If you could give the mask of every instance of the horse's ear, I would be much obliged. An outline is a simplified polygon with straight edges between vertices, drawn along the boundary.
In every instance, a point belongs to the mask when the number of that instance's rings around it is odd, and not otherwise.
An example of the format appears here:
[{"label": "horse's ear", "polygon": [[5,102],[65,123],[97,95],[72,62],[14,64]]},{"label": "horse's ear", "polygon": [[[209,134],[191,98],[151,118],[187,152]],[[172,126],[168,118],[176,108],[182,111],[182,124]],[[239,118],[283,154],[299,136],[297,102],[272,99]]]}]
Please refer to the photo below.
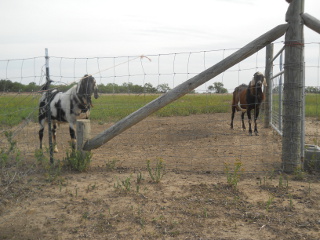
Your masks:
[{"label": "horse's ear", "polygon": [[266,88],[267,86],[267,81],[265,77],[264,76],[263,82],[263,84]]},{"label": "horse's ear", "polygon": [[250,86],[255,86],[255,74],[250,83]]}]

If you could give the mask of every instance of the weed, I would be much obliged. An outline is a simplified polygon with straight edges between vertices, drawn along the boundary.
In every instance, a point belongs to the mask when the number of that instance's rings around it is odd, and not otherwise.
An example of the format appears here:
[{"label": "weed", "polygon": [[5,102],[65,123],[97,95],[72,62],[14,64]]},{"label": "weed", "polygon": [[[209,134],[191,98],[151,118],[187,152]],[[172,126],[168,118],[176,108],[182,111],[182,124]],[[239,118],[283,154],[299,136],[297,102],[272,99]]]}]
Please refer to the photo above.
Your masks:
[{"label": "weed", "polygon": [[283,179],[282,175],[280,175],[279,180],[279,188],[282,188],[283,186]]},{"label": "weed", "polygon": [[270,195],[267,202],[266,203],[266,211],[269,211],[271,204],[273,203],[274,197],[273,195]]},{"label": "weed", "polygon": [[269,177],[267,177],[271,180],[273,180],[275,177],[275,171],[276,170],[272,169],[269,171],[268,172]]},{"label": "weed", "polygon": [[225,171],[227,178],[227,183],[231,186],[235,188],[236,188],[240,179],[241,173],[245,170],[242,167],[242,162],[240,160],[236,160],[235,164],[234,162],[234,167],[233,171],[231,170],[229,165],[228,163],[224,163],[225,167]]},{"label": "weed", "polygon": [[151,161],[149,160],[147,160],[147,168],[149,175],[154,183],[159,183],[164,175],[165,175],[165,165],[162,159],[158,159],[156,162],[154,170],[150,165],[151,165]]},{"label": "weed", "polygon": [[293,199],[292,194],[289,194],[289,203],[290,209],[293,209]]},{"label": "weed", "polygon": [[303,170],[300,166],[299,166],[295,168],[293,175],[294,175],[293,178],[295,180],[296,180],[300,181],[304,179],[305,175],[304,171]]},{"label": "weed", "polygon": [[111,159],[113,160],[108,160],[106,163],[106,169],[107,171],[111,171],[115,169],[116,165],[116,163],[119,161],[115,159]]},{"label": "weed", "polygon": [[6,149],[0,149],[0,167],[4,168],[5,167],[6,167],[10,160],[10,163],[18,163],[20,159],[20,152],[17,148],[16,146],[17,142],[14,140],[13,139],[13,133],[10,131],[5,131],[4,134],[8,143],[8,148]]},{"label": "weed", "polygon": [[96,189],[96,183],[92,184],[94,185],[89,184],[86,191],[87,193]]},{"label": "weed", "polygon": [[203,211],[204,218],[208,218],[208,212],[206,208],[204,208]]},{"label": "weed", "polygon": [[42,149],[37,149],[36,151],[35,149],[34,157],[35,155],[37,165],[44,166],[49,163],[49,159],[46,157]]},{"label": "weed", "polygon": [[85,212],[82,214],[82,218],[85,219],[89,219],[89,212]]},{"label": "weed", "polygon": [[44,166],[46,171],[45,174],[46,180],[49,182],[53,182],[58,181],[59,183],[59,184],[63,182],[63,179],[61,179],[61,171],[63,166],[63,162],[59,160],[56,160],[54,164],[50,164],[48,161]]},{"label": "weed", "polygon": [[139,170],[139,173],[137,173],[137,184],[141,184],[141,183],[144,179],[141,172]]},{"label": "weed", "polygon": [[85,152],[74,150],[72,150],[71,153],[69,152],[66,153],[67,156],[66,157],[64,160],[71,169],[74,170],[81,172],[86,171],[90,166],[92,155],[92,153],[90,152]]},{"label": "weed", "polygon": [[[289,181],[287,176],[284,177],[284,179],[282,175],[280,175],[279,178],[279,183],[278,187],[280,188],[284,188],[288,189],[289,185]],[[285,184],[284,182],[285,179]]]},{"label": "weed", "polygon": [[[45,176],[47,181],[52,182],[58,180],[60,187],[60,192],[61,190],[61,185],[64,180],[61,177],[60,179],[61,173],[61,171],[64,165],[63,161],[57,160],[53,163],[55,164],[52,164],[50,163],[48,158],[44,153],[42,149],[37,149],[39,150],[35,150],[34,156],[35,156],[37,166],[40,166],[44,168],[45,170]],[[49,150],[50,149],[46,149],[47,154]]]},{"label": "weed", "polygon": [[117,189],[122,190],[126,192],[132,191],[131,190],[131,177],[132,176],[128,177],[124,180],[122,180],[120,181],[117,177],[117,182],[114,184],[114,188]]}]

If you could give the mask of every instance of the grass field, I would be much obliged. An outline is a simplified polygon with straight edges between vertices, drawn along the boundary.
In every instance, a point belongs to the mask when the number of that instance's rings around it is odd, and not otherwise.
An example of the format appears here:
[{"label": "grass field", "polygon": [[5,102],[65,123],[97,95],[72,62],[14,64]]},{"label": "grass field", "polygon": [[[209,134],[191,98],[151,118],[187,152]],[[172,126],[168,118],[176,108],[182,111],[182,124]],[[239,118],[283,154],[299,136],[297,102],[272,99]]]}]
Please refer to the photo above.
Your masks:
[{"label": "grass field", "polygon": [[[230,107],[232,95],[230,94],[224,94],[220,95],[216,94],[188,94],[158,111],[154,115],[163,117],[172,116],[187,116],[193,114],[223,113],[231,111]],[[91,114],[91,119],[104,122],[110,122],[119,120],[157,98],[160,95],[139,94],[141,95],[131,94],[107,94],[105,95],[101,95],[99,99],[93,101],[94,107]],[[38,105],[39,95],[31,94],[10,94],[0,96],[0,125],[5,126],[12,126],[16,125],[25,119],[31,119],[32,121],[36,121],[38,110]],[[316,117],[320,118],[320,94],[308,94],[306,97],[306,117]]]}]

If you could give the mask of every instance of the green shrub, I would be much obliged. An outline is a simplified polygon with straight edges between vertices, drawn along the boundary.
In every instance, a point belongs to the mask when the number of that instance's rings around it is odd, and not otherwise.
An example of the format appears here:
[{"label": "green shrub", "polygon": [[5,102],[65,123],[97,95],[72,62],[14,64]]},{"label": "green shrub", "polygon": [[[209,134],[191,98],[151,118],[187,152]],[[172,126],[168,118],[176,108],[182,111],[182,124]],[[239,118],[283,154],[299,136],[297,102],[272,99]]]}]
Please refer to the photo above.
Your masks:
[{"label": "green shrub", "polygon": [[80,171],[78,172],[83,172],[87,170],[90,166],[91,161],[92,157],[92,153],[90,152],[85,152],[74,150],[70,151],[72,152],[67,152],[67,155],[65,159],[63,160],[66,162],[66,166],[68,166],[73,170]]}]

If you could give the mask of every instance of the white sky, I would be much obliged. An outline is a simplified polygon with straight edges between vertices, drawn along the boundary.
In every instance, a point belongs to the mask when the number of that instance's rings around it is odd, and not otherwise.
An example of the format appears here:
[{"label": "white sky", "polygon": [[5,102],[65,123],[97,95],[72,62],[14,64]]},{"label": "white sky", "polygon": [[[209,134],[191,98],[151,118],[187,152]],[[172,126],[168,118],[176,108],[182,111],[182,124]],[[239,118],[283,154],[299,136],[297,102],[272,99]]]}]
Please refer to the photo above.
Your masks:
[{"label": "white sky", "polygon": [[[0,46],[0,59],[18,59],[40,56],[44,56],[44,49],[48,47],[50,56],[77,58],[128,56],[152,55],[183,52],[206,51],[221,49],[239,48],[276,26],[285,22],[285,14],[289,5],[285,0],[200,0],[196,1],[186,0],[163,0],[159,1],[145,0],[117,0],[111,1],[101,0],[0,0],[0,27],[1,31]],[[305,11],[320,20],[320,0],[305,0]],[[305,42],[320,42],[320,35],[305,28]],[[319,49],[318,45],[314,45],[312,61],[317,64],[319,56]],[[235,83],[229,84],[226,79],[225,85],[231,89],[239,82],[247,82],[247,80],[239,80]],[[319,85],[319,78],[313,73],[312,85]],[[0,78],[4,77],[0,71]]]}]

